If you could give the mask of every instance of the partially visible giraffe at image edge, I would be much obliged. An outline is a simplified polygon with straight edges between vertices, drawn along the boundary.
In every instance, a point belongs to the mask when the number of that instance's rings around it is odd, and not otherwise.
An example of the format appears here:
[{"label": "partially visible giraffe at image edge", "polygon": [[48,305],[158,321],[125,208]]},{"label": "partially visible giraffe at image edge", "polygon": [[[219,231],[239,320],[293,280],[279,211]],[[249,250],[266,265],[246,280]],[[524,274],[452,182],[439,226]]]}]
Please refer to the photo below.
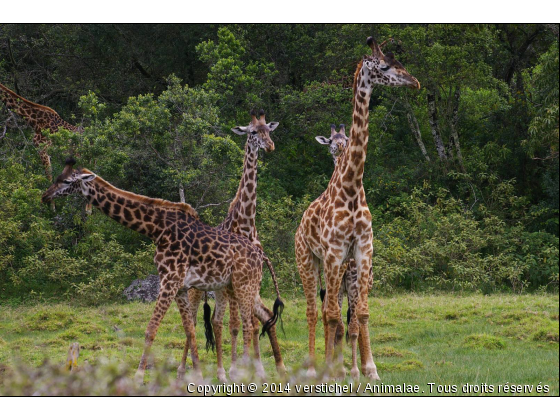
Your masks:
[{"label": "partially visible giraffe at image edge", "polygon": [[70,131],[82,133],[84,128],[70,124],[62,119],[55,110],[46,106],[40,105],[25,99],[2,84],[0,84],[0,99],[9,110],[21,116],[25,121],[34,131],[33,143],[38,150],[40,158],[44,167],[47,178],[52,184],[52,170],[50,157],[47,152],[47,149],[51,144],[50,140],[41,132],[48,129],[50,133],[56,133],[61,127]]}]

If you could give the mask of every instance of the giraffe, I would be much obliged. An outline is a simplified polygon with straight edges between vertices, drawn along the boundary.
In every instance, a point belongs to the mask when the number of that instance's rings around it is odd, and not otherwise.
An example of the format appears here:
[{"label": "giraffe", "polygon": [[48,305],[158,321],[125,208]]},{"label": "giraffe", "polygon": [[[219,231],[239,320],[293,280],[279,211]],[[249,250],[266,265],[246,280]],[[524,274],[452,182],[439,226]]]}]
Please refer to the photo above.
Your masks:
[{"label": "giraffe", "polygon": [[[348,301],[347,324],[349,324],[351,315],[355,310],[358,300],[358,292],[357,267],[353,258],[346,261],[347,267],[342,269],[343,274],[338,299],[339,308],[342,308],[343,296],[346,291]],[[327,138],[323,136],[316,136],[315,138],[320,144],[327,145],[335,166],[336,167],[338,159],[347,146],[349,140],[345,133],[345,124],[340,124],[338,133],[336,127],[333,123],[331,126],[331,136]],[[325,334],[325,341],[327,338],[327,325],[324,299],[326,291],[323,287],[322,280],[319,271],[320,295],[322,305],[321,309]],[[344,332],[344,326],[342,317],[340,317],[335,336],[335,344],[341,343],[341,339]],[[371,268],[368,283],[368,292],[373,288],[373,272]],[[358,346],[362,350],[362,340],[358,334]],[[339,361],[342,365],[342,352],[339,348]],[[348,341],[349,335],[347,330],[346,338]]]},{"label": "giraffe", "polygon": [[327,188],[320,197],[311,204],[304,214],[296,233],[295,241],[298,270],[303,283],[307,304],[307,317],[309,332],[309,356],[311,363],[307,374],[313,377],[316,373],[314,368],[315,352],[315,328],[317,320],[316,301],[316,291],[321,260],[323,262],[326,286],[325,306],[326,332],[326,362],[328,369],[332,368],[336,332],[340,322],[340,311],[338,296],[346,262],[353,257],[356,263],[358,291],[358,301],[348,327],[352,351],[352,364],[351,375],[355,380],[359,379],[360,372],[357,366],[357,346],[360,345],[360,352],[362,373],[370,379],[379,379],[371,351],[368,326],[369,311],[367,297],[372,254],[372,240],[371,215],[368,208],[362,182],[367,148],[369,116],[369,101],[374,84],[389,86],[406,86],[416,89],[421,88],[418,80],[409,74],[391,53],[384,54],[373,38],[369,36],[367,43],[372,52],[359,62],[354,75],[353,96],[353,118],[348,145],[340,156]]},{"label": "giraffe", "polygon": [[[68,159],[63,171],[42,196],[42,202],[47,203],[58,197],[73,194],[80,194],[86,197],[91,204],[119,223],[147,236],[156,243],[156,254],[154,260],[160,276],[160,290],[155,308],[146,330],[144,348],[136,376],[138,380],[143,380],[148,356],[159,326],[173,300],[177,302],[193,359],[193,367],[197,376],[201,376],[195,333],[187,290],[192,287],[208,291],[213,290],[223,296],[223,288],[228,288],[239,304],[243,327],[244,359],[248,361],[252,329],[252,311],[257,301],[262,272],[263,251],[254,245],[245,237],[208,226],[200,221],[196,212],[190,205],[146,197],[119,189],[87,169],[74,169],[75,159]],[[221,337],[216,335],[218,371],[223,370]]]},{"label": "giraffe", "polygon": [[0,83],[0,99],[6,106],[10,110],[23,117],[26,122],[34,131],[33,143],[38,149],[40,158],[44,167],[47,178],[52,184],[52,170],[50,157],[47,152],[48,147],[52,144],[48,137],[43,135],[42,131],[47,129],[51,133],[56,133],[61,127],[70,131],[82,133],[84,128],[72,125],[62,119],[57,112],[50,108],[30,101],[17,94],[5,86]]},{"label": "giraffe", "polygon": [[[255,223],[256,209],[257,163],[259,150],[263,149],[267,152],[273,151],[275,147],[274,143],[271,139],[269,133],[278,127],[278,122],[266,123],[264,110],[260,110],[258,120],[255,111],[251,111],[252,120],[248,126],[238,126],[231,129],[235,134],[247,136],[242,176],[235,197],[231,203],[226,218],[217,228],[245,236],[256,246],[262,249],[262,245],[259,241]],[[235,376],[236,362],[237,358],[236,351],[239,328],[238,306],[235,300],[228,296],[228,302],[230,306],[230,316],[229,327],[231,336],[232,360],[230,371],[230,376]],[[277,370],[282,376],[285,372],[285,368],[278,343],[275,326],[267,330],[274,356]],[[273,311],[271,311],[260,301],[255,308],[255,315],[263,325],[273,316]],[[193,315],[196,324],[196,314],[204,292],[194,289],[189,291],[189,299],[194,310]],[[265,254],[264,259],[272,275],[277,294],[279,296],[277,279],[271,263]],[[186,364],[187,348],[185,349],[179,370],[180,376],[184,373]],[[213,321],[214,329],[222,327],[216,325],[220,322],[215,315]]]}]

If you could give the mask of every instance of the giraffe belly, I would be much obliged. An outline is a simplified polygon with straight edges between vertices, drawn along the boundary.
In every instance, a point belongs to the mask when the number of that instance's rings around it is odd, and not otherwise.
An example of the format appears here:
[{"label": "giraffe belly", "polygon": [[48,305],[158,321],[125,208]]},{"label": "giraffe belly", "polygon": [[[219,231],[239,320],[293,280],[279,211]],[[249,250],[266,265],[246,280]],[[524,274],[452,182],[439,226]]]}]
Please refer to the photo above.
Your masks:
[{"label": "giraffe belly", "polygon": [[205,272],[203,273],[199,267],[191,267],[187,271],[184,281],[184,286],[187,288],[195,288],[199,290],[210,291],[218,290],[227,287],[230,283],[231,277],[230,275],[224,276],[214,275],[213,273]]}]

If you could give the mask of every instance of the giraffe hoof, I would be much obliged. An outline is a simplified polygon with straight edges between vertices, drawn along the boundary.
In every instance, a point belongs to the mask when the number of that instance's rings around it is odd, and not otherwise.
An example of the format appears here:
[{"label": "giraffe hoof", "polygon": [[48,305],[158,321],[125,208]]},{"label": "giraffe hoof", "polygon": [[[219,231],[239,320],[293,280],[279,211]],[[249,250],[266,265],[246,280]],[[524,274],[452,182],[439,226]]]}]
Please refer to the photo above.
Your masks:
[{"label": "giraffe hoof", "polygon": [[181,380],[184,379],[185,374],[186,372],[186,368],[182,367],[179,367],[177,370],[177,379]]},{"label": "giraffe hoof", "polygon": [[227,379],[225,369],[221,368],[219,370],[218,368],[217,375],[218,381],[221,382],[226,383],[227,381]]},{"label": "giraffe hoof", "polygon": [[237,366],[231,366],[229,371],[229,375],[232,381],[236,382],[239,378],[238,377],[238,371],[236,367]]},{"label": "giraffe hoof", "polygon": [[307,377],[312,378],[316,378],[317,374],[316,375],[316,371],[314,367],[309,367],[307,371]]},{"label": "giraffe hoof", "polygon": [[360,373],[358,368],[356,367],[351,369],[351,376],[354,381],[359,381],[360,377]]},{"label": "giraffe hoof", "polygon": [[142,370],[138,370],[135,375],[135,382],[140,385],[143,385],[144,383],[144,371]]},{"label": "giraffe hoof", "polygon": [[368,379],[373,380],[380,380],[380,378],[377,372],[376,366],[374,364],[373,366],[367,367],[365,368],[363,373]]},{"label": "giraffe hoof", "polygon": [[277,372],[281,377],[286,376],[287,372],[285,365],[283,363],[276,366]]}]

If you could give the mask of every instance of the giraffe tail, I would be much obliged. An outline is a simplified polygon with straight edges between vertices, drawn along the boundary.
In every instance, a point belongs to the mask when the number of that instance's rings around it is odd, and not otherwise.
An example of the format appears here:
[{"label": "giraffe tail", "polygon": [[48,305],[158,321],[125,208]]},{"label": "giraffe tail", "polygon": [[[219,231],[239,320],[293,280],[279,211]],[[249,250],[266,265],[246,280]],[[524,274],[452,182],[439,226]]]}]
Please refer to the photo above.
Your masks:
[{"label": "giraffe tail", "polygon": [[321,302],[324,302],[325,297],[326,293],[326,291],[323,286],[323,283],[321,274],[321,270],[319,270],[319,274],[320,292],[320,298]]},{"label": "giraffe tail", "polygon": [[349,339],[349,326],[352,314],[351,308],[349,307],[348,306],[347,314],[346,318],[347,318],[346,338],[346,342],[348,345]]},{"label": "giraffe tail", "polygon": [[285,334],[283,323],[281,316],[284,309],[284,304],[280,297],[279,287],[275,272],[273,268],[272,264],[269,258],[263,253],[263,258],[267,265],[273,279],[274,284],[277,296],[273,306],[273,316],[263,324],[262,333],[261,331],[260,338],[261,338],[276,324],[279,319],[280,325],[283,333]]},{"label": "giraffe tail", "polygon": [[207,292],[204,293],[205,301],[203,308],[203,313],[204,325],[206,341],[206,351],[212,350],[214,353],[215,347],[215,340],[213,332],[212,324],[211,319],[212,319],[210,306],[207,300]]}]

